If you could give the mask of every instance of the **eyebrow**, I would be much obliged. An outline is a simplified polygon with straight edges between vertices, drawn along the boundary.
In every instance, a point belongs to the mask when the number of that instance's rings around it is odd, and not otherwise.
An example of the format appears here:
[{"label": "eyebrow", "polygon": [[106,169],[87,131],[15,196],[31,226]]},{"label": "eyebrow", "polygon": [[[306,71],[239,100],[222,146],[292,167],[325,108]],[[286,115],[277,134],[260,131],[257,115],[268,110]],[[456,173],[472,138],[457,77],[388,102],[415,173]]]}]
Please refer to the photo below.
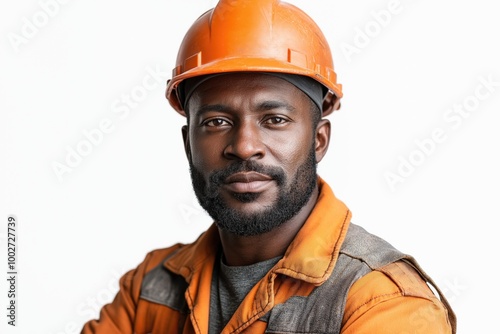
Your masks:
[{"label": "eyebrow", "polygon": [[266,111],[276,109],[284,109],[291,112],[295,112],[296,108],[288,103],[281,101],[272,100],[268,101],[265,101],[261,103],[257,106],[257,110],[262,111]]},{"label": "eyebrow", "polygon": [[231,108],[225,105],[221,104],[208,104],[202,106],[196,110],[195,111],[196,115],[200,115],[207,112],[212,111],[228,112],[232,110]]},{"label": "eyebrow", "polygon": [[[269,101],[264,101],[258,104],[256,108],[257,111],[267,111],[277,109],[284,109],[290,112],[295,112],[296,108],[290,104],[282,101],[268,100]],[[221,104],[208,104],[202,106],[195,111],[198,115],[211,111],[224,112],[231,112],[235,110],[227,105]]]}]

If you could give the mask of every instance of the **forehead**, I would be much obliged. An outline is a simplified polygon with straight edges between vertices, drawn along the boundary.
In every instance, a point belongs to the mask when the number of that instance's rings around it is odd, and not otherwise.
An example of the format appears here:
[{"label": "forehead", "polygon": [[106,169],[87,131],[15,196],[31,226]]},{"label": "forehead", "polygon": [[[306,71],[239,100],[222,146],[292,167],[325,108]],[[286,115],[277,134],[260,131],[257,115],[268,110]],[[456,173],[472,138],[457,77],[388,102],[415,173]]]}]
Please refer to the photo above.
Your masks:
[{"label": "forehead", "polygon": [[250,102],[254,100],[276,100],[299,106],[309,103],[309,98],[306,94],[289,82],[281,78],[269,74],[245,72],[247,73],[230,73],[212,76],[197,83],[188,101],[188,105],[190,110],[196,105],[208,103],[238,102]]}]

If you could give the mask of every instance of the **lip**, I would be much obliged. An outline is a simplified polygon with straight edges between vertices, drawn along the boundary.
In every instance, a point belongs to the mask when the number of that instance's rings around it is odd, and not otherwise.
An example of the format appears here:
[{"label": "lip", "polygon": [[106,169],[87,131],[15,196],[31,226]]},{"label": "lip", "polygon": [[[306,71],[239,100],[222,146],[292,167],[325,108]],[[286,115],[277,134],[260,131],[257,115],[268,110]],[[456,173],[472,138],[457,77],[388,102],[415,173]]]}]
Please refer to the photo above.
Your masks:
[{"label": "lip", "polygon": [[248,183],[262,181],[271,181],[272,179],[270,176],[256,172],[241,172],[233,174],[232,175],[227,178],[226,178],[225,182],[226,184],[235,183]]},{"label": "lip", "polygon": [[270,176],[256,172],[240,172],[232,175],[225,179],[225,186],[229,191],[239,193],[249,193],[262,192],[273,180]]}]

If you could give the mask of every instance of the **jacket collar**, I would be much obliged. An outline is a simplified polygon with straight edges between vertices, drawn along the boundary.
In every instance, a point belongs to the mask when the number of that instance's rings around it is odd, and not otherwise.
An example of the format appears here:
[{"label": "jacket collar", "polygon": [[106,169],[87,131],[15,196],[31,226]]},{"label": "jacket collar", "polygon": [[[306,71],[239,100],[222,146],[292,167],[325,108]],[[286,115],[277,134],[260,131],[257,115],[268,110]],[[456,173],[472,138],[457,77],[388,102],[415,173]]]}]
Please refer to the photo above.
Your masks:
[{"label": "jacket collar", "polygon": [[351,218],[351,213],[344,203],[337,199],[331,189],[326,182],[319,178],[319,185],[320,193],[316,204],[309,217],[288,248],[283,258],[276,266],[274,272],[282,274],[314,284],[319,285],[328,279],[337,261],[342,243],[345,238]]}]

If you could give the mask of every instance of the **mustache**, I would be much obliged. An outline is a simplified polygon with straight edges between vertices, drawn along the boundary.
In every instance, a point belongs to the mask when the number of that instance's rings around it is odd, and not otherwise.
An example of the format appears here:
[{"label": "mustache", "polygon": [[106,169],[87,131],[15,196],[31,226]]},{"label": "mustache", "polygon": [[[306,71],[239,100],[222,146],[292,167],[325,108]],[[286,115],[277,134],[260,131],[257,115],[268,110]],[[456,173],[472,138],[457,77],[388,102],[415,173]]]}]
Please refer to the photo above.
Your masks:
[{"label": "mustache", "polygon": [[210,187],[214,186],[217,187],[225,183],[225,180],[230,176],[236,173],[243,172],[255,172],[266,175],[276,181],[278,186],[284,185],[286,179],[285,172],[282,168],[273,166],[264,165],[259,163],[252,160],[248,161],[238,161],[233,163],[227,167],[213,172],[209,178]]}]

